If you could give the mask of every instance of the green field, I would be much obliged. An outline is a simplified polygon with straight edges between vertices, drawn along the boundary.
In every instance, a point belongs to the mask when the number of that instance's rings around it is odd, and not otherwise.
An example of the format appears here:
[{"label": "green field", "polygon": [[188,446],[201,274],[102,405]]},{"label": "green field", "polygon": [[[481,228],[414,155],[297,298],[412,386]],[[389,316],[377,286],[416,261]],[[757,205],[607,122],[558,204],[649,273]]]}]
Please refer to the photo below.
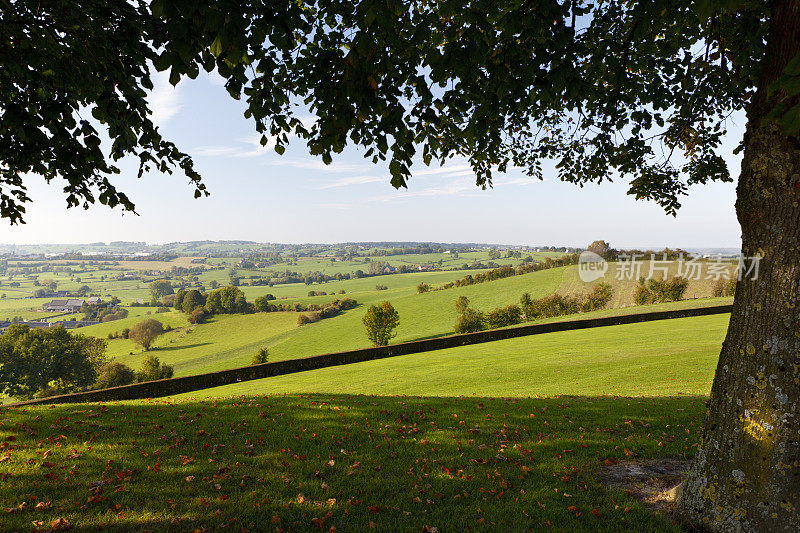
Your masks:
[{"label": "green field", "polygon": [[560,395],[567,394],[637,396],[708,395],[729,316],[725,314],[604,327],[537,335],[371,361],[246,382],[185,394],[183,398],[285,393],[414,395],[428,396],[479,396],[518,397]]},{"label": "green field", "polygon": [[[118,334],[150,315],[173,329],[155,341],[153,353],[164,363],[173,365],[178,376],[246,365],[260,348],[267,347],[272,361],[370,346],[361,320],[368,306],[388,299],[399,312],[400,323],[394,343],[452,334],[456,318],[455,299],[466,295],[474,308],[484,311],[518,302],[523,292],[539,298],[556,292],[572,295],[587,291],[589,287],[578,279],[575,265],[534,272],[485,283],[418,294],[416,286],[423,281],[433,287],[481,272],[473,270],[410,273],[353,279],[308,285],[299,283],[273,286],[242,286],[242,290],[249,300],[268,293],[275,295],[280,303],[322,304],[344,296],[357,300],[360,306],[336,317],[299,327],[296,313],[277,313],[213,317],[208,323],[190,326],[184,314],[174,311],[155,313],[156,308],[128,307],[128,318],[83,328],[76,332],[102,338]],[[50,298],[29,298],[35,288],[34,279],[56,281],[59,289],[73,290],[83,284],[102,289],[104,297],[117,296],[125,303],[138,299],[149,299],[148,275],[178,267],[198,266],[186,256],[172,262],[138,261],[68,265],[57,262],[50,266],[59,270],[27,275],[5,276],[1,290],[6,289],[10,279],[20,283],[18,297],[0,298],[0,318],[19,316],[28,319],[52,316],[39,310]],[[108,356],[137,369],[146,353],[130,340],[117,338],[108,341]],[[207,259],[199,280],[208,287],[212,278],[225,285],[230,267],[238,263],[239,257]],[[616,280],[610,277],[614,290],[613,307],[630,306],[637,280]],[[377,256],[374,260],[406,261],[412,263],[452,258],[452,254]],[[710,296],[711,281],[690,282],[687,297]],[[344,268],[344,261],[330,262],[330,258],[309,256],[292,260],[308,267],[326,262]],[[487,260],[488,251],[461,253],[458,260]],[[711,300],[695,299],[664,307],[668,308],[712,304]],[[601,313],[634,312],[662,308],[657,306],[616,311],[612,308]],[[114,279],[119,274],[134,270],[142,279]],[[327,292],[325,296],[306,296],[309,290]],[[556,253],[544,253],[536,258],[561,255]],[[229,265],[221,271],[212,267],[221,264]],[[386,286],[387,290],[375,290],[378,284]],[[22,269],[22,262],[8,268]],[[60,318],[80,318],[80,314]]]},{"label": "green field", "polygon": [[[272,361],[331,352],[369,347],[361,320],[368,306],[388,299],[399,312],[400,323],[394,343],[451,334],[456,320],[455,300],[460,296],[467,296],[474,307],[485,311],[517,302],[522,293],[528,292],[535,298],[571,287],[572,294],[587,290],[587,285],[573,285],[575,267],[560,267],[485,283],[418,294],[415,286],[422,281],[434,285],[460,278],[463,273],[438,272],[406,274],[349,280],[312,286],[314,290],[326,290],[327,296],[287,298],[277,301],[285,303],[321,304],[344,296],[357,300],[360,306],[336,317],[298,327],[296,313],[264,313],[215,317],[209,323],[193,326],[189,335],[185,315],[173,311],[152,316],[176,329],[156,341],[154,353],[165,363],[174,365],[177,376],[244,365],[260,347],[268,347]],[[585,316],[605,316],[611,314],[682,308],[730,302],[730,299],[710,299],[706,298],[659,305],[606,310]],[[101,337],[137,323],[150,308],[132,308],[128,319],[80,329],[82,333]],[[142,350],[126,339],[109,340],[109,355],[129,365],[138,365],[143,356]],[[632,294],[636,281],[615,283],[615,290],[622,294]],[[251,300],[256,294],[276,289],[267,287],[245,287],[245,292]],[[376,279],[387,285],[388,290],[375,290]],[[285,286],[296,294],[299,287]],[[338,294],[338,290],[346,290],[344,295]]]}]

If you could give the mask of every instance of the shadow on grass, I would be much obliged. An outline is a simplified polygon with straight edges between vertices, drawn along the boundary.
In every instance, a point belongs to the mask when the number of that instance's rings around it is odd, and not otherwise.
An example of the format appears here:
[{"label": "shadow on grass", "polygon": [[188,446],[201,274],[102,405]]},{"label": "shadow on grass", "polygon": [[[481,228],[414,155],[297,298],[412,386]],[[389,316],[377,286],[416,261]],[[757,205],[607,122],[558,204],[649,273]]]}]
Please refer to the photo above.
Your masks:
[{"label": "shadow on grass", "polygon": [[449,332],[443,333],[426,336],[416,337],[401,341],[403,342],[411,342],[425,340],[434,339],[453,335],[455,333],[451,331]]},{"label": "shadow on grass", "polygon": [[203,346],[211,345],[211,342],[201,342],[203,343],[187,344],[188,345],[172,346],[169,345],[165,346],[161,346],[153,347],[148,351],[155,352],[160,352],[180,350],[187,349],[195,348]]},{"label": "shadow on grass", "polygon": [[604,490],[595,479],[599,466],[622,458],[692,457],[698,439],[706,397],[631,398],[574,396],[535,398],[423,397],[329,394],[241,397],[179,402],[160,400],[106,404],[83,404],[7,409],[0,428],[0,456],[5,457],[0,474],[0,507],[17,511],[5,513],[3,529],[23,530],[39,519],[49,528],[54,520],[65,518],[75,530],[118,530],[269,529],[367,531],[420,531],[425,525],[445,530],[523,531],[550,528],[573,531],[678,530],[667,518],[652,514],[623,492]]}]

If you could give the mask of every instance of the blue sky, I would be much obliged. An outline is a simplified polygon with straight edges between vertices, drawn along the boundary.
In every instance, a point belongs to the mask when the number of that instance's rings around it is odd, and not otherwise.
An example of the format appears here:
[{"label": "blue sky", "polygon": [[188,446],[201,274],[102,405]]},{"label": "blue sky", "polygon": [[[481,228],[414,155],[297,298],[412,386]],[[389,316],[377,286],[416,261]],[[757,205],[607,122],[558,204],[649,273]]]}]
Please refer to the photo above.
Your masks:
[{"label": "blue sky", "polygon": [[[139,217],[97,205],[88,211],[67,208],[58,183],[48,184],[34,175],[28,181],[33,204],[28,207],[26,226],[0,226],[0,243],[77,243],[119,240],[146,241],[152,243],[192,240],[246,239],[262,242],[425,241],[583,246],[601,237],[618,247],[739,247],[741,234],[733,210],[736,184],[714,184],[695,188],[676,217],[665,215],[658,206],[627,197],[625,182],[580,187],[560,182],[547,166],[543,183],[515,171],[496,177],[494,189],[481,190],[474,186],[474,178],[464,162],[454,161],[444,167],[416,166],[408,190],[399,191],[390,186],[386,168],[374,165],[354,149],[339,155],[330,166],[309,155],[301,142],[293,142],[282,156],[259,146],[253,125],[242,116],[243,106],[228,96],[217,77],[202,74],[197,80],[185,80],[173,89],[160,74],[151,98],[155,120],[166,137],[195,157],[195,166],[202,174],[212,196],[195,200],[184,176],[152,173],[137,181],[135,162],[122,164],[123,174],[114,180],[136,203]],[[733,150],[744,127],[742,115],[734,117],[728,153]],[[728,160],[734,175],[738,174],[740,158],[731,156]]]}]

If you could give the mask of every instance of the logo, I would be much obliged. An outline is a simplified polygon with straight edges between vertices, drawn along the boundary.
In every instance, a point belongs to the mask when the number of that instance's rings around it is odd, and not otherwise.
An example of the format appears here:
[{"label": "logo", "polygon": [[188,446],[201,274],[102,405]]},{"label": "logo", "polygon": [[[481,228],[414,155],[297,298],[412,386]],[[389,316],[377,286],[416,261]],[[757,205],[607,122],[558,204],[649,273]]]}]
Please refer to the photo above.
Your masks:
[{"label": "logo", "polygon": [[608,264],[602,256],[590,251],[585,251],[580,254],[578,264],[578,271],[580,279],[586,283],[590,283],[604,276],[608,269]]}]

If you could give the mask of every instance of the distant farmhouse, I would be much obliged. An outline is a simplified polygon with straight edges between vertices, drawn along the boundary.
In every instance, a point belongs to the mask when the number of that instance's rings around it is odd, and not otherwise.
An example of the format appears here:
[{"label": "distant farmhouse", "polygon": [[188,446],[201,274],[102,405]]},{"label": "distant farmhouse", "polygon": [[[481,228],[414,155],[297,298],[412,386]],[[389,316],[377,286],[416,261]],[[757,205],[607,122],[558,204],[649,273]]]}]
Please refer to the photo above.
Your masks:
[{"label": "distant farmhouse", "polygon": [[81,299],[55,299],[43,305],[43,310],[50,312],[61,312],[72,313],[79,312],[86,300]]}]

